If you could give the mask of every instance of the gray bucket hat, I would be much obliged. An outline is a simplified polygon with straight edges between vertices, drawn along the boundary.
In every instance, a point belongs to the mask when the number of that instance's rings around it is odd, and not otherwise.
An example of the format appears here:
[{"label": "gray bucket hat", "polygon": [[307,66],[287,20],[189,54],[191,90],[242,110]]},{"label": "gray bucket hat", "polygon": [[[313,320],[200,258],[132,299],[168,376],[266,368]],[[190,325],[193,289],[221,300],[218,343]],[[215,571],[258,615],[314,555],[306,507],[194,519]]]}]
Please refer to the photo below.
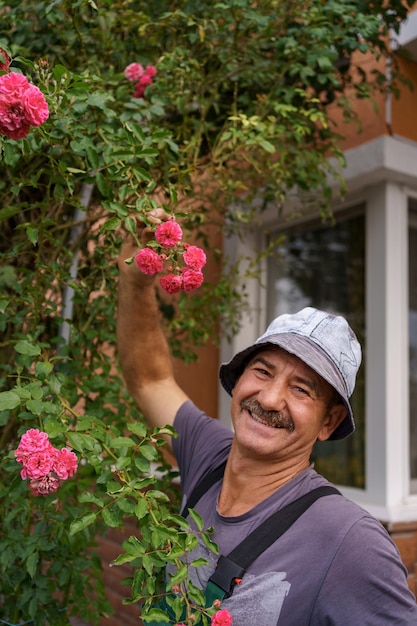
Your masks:
[{"label": "gray bucket hat", "polygon": [[222,385],[230,395],[249,358],[265,344],[275,345],[298,357],[333,387],[340,395],[348,412],[346,417],[330,436],[330,440],[342,439],[353,433],[355,426],[352,410],[349,401],[355,386],[356,375],[361,363],[361,347],[354,333],[344,318],[310,307],[306,307],[297,313],[281,315],[271,322],[266,331],[255,343],[237,354],[228,362],[221,365],[219,374]]}]

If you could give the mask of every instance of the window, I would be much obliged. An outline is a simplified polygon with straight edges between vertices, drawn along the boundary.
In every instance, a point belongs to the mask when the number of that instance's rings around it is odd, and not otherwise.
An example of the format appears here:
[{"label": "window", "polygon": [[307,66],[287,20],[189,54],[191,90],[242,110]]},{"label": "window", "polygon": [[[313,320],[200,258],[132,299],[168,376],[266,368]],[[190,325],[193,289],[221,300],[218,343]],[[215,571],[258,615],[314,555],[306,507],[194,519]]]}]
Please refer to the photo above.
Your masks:
[{"label": "window", "polygon": [[[267,308],[268,322],[281,313],[294,312],[306,306],[312,306],[344,315],[356,333],[364,352],[365,326],[365,228],[364,207],[358,207],[346,214],[338,214],[335,225],[312,222],[276,232],[275,237],[282,233],[286,235],[284,242],[278,246],[274,255],[268,260],[267,271]],[[364,368],[363,363],[359,372],[355,391],[351,401],[356,423],[355,435],[341,441],[317,443],[313,453],[313,459],[317,471],[336,484],[361,488],[365,488]],[[417,340],[416,336],[416,359],[417,355]]]},{"label": "window", "polygon": [[417,493],[417,279],[417,199],[409,199],[409,237],[408,254],[409,276],[409,390],[410,412],[410,467],[411,489],[411,493]]}]

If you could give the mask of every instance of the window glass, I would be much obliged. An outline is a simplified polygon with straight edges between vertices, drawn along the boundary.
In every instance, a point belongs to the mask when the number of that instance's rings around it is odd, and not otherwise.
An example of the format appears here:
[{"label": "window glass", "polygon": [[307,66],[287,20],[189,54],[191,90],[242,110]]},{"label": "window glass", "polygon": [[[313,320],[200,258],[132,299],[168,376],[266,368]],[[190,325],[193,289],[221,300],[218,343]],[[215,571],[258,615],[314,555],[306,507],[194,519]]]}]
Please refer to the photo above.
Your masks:
[{"label": "window glass", "polygon": [[[365,298],[365,228],[364,207],[358,208],[338,217],[334,224],[325,224],[313,222],[274,233],[274,237],[285,234],[283,242],[277,245],[274,255],[268,259],[267,274],[267,306],[268,322],[281,313],[292,313],[306,306],[311,306],[346,316],[364,350]],[[365,438],[364,415],[364,362],[358,375],[355,391],[351,401],[356,424],[356,432],[346,440],[319,442],[315,446],[312,459],[318,472],[337,484],[361,488],[365,488]]]},{"label": "window glass", "polygon": [[411,493],[417,493],[417,199],[409,199],[409,257],[408,261],[409,265],[409,383],[410,405],[410,466],[411,488]]}]

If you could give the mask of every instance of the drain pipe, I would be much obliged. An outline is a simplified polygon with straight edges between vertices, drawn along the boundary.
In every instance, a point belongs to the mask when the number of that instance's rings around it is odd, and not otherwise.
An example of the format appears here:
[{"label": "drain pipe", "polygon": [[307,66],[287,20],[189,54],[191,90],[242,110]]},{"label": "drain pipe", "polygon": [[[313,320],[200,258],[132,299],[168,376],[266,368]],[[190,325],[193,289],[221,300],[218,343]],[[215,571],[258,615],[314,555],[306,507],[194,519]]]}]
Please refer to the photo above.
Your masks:
[{"label": "drain pipe", "polygon": [[[94,187],[93,183],[88,184],[84,183],[81,190],[80,207],[77,208],[74,214],[74,223],[71,229],[69,240],[69,246],[79,239],[82,233],[86,216],[86,212],[91,201],[92,194]],[[68,283],[63,291],[62,323],[59,332],[59,337],[63,339],[65,345],[69,346],[71,327],[70,321],[73,317],[74,301],[74,290]],[[73,260],[70,269],[70,281],[75,280],[77,276],[80,256],[79,248],[78,246],[74,252]]]}]

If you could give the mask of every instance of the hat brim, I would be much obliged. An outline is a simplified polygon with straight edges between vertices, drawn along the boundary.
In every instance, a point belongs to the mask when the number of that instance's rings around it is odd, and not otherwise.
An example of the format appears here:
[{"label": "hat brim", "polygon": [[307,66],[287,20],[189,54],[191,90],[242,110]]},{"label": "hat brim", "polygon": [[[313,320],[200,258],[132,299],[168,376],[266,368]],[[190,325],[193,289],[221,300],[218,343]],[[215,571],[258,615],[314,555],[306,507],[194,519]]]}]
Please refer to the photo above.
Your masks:
[{"label": "hat brim", "polygon": [[219,375],[221,383],[228,394],[232,396],[232,391],[237,381],[251,357],[257,352],[268,345],[281,348],[299,358],[334,388],[340,396],[347,410],[347,414],[345,418],[333,432],[328,439],[335,440],[346,438],[354,432],[355,426],[352,410],[347,395],[344,383],[336,367],[323,350],[313,341],[308,338],[292,333],[283,333],[269,336],[238,353],[228,362],[221,365]]}]

